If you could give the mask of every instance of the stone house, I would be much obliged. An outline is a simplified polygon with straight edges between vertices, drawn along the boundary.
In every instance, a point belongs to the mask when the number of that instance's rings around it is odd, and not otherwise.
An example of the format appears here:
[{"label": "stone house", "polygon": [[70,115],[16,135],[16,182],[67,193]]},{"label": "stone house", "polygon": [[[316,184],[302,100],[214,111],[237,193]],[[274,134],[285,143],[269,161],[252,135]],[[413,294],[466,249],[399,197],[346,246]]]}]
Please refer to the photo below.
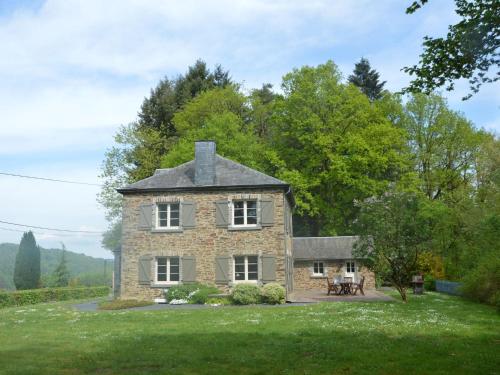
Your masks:
[{"label": "stone house", "polygon": [[200,141],[195,143],[195,159],[174,168],[156,170],[152,176],[117,190],[123,195],[122,228],[122,246],[115,253],[114,291],[116,296],[125,299],[150,299],[161,298],[166,288],[181,283],[198,282],[217,285],[223,291],[227,291],[237,283],[254,283],[261,285],[270,282],[277,282],[284,286],[288,292],[292,292],[295,282],[299,288],[319,287],[323,289],[326,282],[320,285],[319,274],[307,279],[305,270],[315,266],[315,261],[325,262],[322,269],[325,277],[335,270],[329,262],[336,260],[337,256],[326,258],[299,258],[294,262],[292,245],[301,243],[301,239],[293,239],[292,214],[294,199],[290,187],[287,183],[217,155],[215,141]]},{"label": "stone house", "polygon": [[122,250],[116,253],[115,294],[123,298],[151,299],[161,297],[164,289],[180,283],[196,282],[215,284],[223,291],[238,283],[245,282],[261,284],[277,281],[290,291],[293,285],[292,232],[292,221],[291,214],[294,201],[290,186],[284,182],[217,155],[215,142],[201,141],[195,143],[195,159],[174,168],[157,170],[153,176],[129,185],[118,190],[123,196],[122,231]]}]

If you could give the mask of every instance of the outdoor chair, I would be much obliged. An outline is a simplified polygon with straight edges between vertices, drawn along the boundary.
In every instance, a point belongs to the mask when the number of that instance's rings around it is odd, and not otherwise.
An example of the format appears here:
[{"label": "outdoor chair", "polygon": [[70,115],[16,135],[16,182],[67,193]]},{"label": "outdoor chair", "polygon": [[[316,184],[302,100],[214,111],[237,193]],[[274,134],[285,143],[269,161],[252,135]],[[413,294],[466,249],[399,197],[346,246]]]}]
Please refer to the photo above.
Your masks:
[{"label": "outdoor chair", "polygon": [[338,294],[339,292],[339,285],[336,284],[334,280],[334,282],[330,282],[330,281],[328,277],[326,279],[328,287],[328,293],[326,294],[330,295],[330,292],[334,291],[334,294]]},{"label": "outdoor chair", "polygon": [[364,296],[363,286],[364,286],[365,277],[363,276],[360,281],[359,283],[354,283],[353,285],[353,289],[352,294],[355,295],[356,295],[357,291],[359,290],[362,295]]}]

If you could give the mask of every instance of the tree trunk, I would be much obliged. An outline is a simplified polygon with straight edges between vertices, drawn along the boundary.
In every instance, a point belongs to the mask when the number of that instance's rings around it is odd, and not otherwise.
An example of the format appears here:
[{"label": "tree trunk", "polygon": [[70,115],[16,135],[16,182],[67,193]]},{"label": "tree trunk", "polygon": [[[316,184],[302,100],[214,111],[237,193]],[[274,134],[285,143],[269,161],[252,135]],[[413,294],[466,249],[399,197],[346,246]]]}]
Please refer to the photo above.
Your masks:
[{"label": "tree trunk", "polygon": [[407,297],[406,288],[404,286],[400,285],[396,285],[396,288],[400,295],[402,299],[403,303],[407,303]]}]

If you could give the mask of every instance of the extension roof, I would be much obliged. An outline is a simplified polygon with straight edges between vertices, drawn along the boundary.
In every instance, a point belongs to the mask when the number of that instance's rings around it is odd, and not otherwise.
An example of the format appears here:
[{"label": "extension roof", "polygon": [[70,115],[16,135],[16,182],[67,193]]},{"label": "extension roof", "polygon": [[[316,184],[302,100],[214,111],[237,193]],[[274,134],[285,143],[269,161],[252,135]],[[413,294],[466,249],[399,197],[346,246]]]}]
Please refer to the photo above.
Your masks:
[{"label": "extension roof", "polygon": [[293,238],[293,256],[294,260],[339,260],[352,259],[354,258],[352,252],[356,241],[358,240],[359,236],[338,236],[334,237],[297,237]]}]

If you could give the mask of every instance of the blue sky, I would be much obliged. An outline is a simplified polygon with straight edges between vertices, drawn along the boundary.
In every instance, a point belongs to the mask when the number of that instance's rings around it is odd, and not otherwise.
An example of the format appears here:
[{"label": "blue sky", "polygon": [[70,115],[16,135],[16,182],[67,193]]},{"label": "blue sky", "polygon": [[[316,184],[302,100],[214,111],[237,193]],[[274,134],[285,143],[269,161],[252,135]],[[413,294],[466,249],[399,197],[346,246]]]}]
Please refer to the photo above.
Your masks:
[{"label": "blue sky", "polygon": [[[243,83],[246,90],[268,81],[278,87],[283,74],[304,64],[316,65],[332,58],[347,77],[359,57],[366,57],[379,72],[390,90],[399,90],[409,79],[400,69],[417,61],[424,35],[443,36],[448,25],[457,19],[453,11],[453,2],[446,0],[432,1],[415,15],[405,15],[405,6],[412,1],[333,1],[321,0],[299,1],[169,1],[101,0],[19,1],[7,0],[0,3],[0,171],[88,182],[99,182],[98,175],[105,150],[113,144],[113,136],[119,125],[133,121],[143,99],[162,77],[180,74],[199,57],[212,66],[219,63],[230,71],[234,80]],[[106,228],[103,211],[96,202],[97,187],[58,184],[0,176],[1,209],[0,220],[51,227],[98,231]],[[460,82],[454,92],[446,93],[451,107],[464,113],[476,126],[500,132],[500,85],[484,86],[481,92],[465,103],[459,99],[468,92],[466,82]],[[36,236],[41,246],[59,246],[62,240],[69,249],[95,256],[111,256],[101,248],[99,236],[62,236],[41,229]],[[0,229],[0,242],[18,242],[21,233]],[[12,226],[0,224],[1,228],[19,229]]]}]

